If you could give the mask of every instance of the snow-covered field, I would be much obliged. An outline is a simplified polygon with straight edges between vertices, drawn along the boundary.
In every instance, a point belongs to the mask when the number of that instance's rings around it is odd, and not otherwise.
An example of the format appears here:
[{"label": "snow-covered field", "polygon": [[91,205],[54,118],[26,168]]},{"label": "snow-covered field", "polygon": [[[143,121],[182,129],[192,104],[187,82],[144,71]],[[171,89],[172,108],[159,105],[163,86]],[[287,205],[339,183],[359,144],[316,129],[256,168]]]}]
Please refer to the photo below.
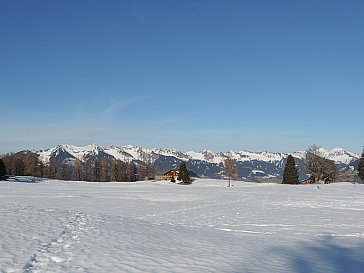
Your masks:
[{"label": "snow-covered field", "polygon": [[98,183],[47,181],[39,183],[0,182],[0,272],[293,272],[305,273],[310,272],[364,272],[364,184],[341,183],[325,185],[318,189],[314,185],[298,186],[267,184],[236,183],[232,188],[226,188],[227,181],[211,180],[199,180],[189,187],[166,182],[111,183]]}]

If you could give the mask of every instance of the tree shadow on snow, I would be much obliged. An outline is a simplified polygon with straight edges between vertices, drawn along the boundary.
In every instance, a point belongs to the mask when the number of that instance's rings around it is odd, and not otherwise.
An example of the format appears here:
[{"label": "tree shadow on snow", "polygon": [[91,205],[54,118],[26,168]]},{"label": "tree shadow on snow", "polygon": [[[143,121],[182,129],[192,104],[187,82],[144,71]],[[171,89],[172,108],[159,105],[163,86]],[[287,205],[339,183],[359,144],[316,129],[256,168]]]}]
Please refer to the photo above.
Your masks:
[{"label": "tree shadow on snow", "polygon": [[300,244],[300,246],[296,248],[284,248],[284,249],[275,247],[273,252],[278,255],[282,255],[288,259],[288,265],[293,272],[302,273],[322,272],[339,273],[351,273],[364,272],[364,261],[363,257],[364,253],[364,240],[358,238],[354,239],[352,246],[346,246],[342,242],[340,245],[336,243],[337,239],[331,236],[324,236],[323,239],[313,242]]}]

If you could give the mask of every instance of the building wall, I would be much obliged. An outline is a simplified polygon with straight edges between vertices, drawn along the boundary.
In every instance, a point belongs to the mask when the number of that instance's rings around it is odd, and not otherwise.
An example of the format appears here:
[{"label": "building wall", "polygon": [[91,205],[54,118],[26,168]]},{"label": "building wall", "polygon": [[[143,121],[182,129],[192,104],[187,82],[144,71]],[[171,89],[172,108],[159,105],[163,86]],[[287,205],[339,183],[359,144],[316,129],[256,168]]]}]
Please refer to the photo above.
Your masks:
[{"label": "building wall", "polygon": [[[155,175],[155,180],[171,180],[172,176],[173,175],[158,174],[160,175]],[[176,179],[176,176],[175,177]]]}]

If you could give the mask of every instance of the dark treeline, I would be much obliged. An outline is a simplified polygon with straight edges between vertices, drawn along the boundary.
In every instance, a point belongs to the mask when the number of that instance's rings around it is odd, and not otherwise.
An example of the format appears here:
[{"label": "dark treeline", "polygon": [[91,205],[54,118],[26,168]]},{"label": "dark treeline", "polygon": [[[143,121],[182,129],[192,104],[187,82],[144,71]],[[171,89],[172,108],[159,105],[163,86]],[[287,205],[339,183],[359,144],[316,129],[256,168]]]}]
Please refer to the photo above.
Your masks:
[{"label": "dark treeline", "polygon": [[78,160],[66,160],[60,163],[51,160],[48,164],[44,164],[41,162],[36,154],[30,152],[26,153],[9,154],[2,157],[2,160],[5,166],[6,172],[7,175],[30,176],[45,178],[65,180],[105,182],[132,182],[140,180],[145,180],[154,176],[154,169],[152,165],[140,162],[136,163],[132,162],[127,163],[116,159],[90,160],[86,162],[82,162]]}]

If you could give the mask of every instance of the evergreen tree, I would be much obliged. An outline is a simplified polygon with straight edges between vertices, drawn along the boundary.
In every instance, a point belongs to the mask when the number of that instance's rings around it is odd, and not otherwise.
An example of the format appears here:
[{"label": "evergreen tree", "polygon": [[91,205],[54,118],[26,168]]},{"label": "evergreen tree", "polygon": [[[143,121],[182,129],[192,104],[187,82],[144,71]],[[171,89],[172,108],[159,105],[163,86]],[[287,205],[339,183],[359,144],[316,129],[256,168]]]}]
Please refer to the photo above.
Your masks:
[{"label": "evergreen tree", "polygon": [[364,183],[364,148],[361,156],[361,157],[359,161],[358,170],[358,174],[362,182],[363,181]]},{"label": "evergreen tree", "polygon": [[184,161],[182,161],[179,168],[179,173],[178,180],[182,181],[184,183],[191,183],[190,176],[189,178],[189,173],[186,165]]},{"label": "evergreen tree", "polygon": [[299,184],[298,176],[299,177],[298,171],[295,165],[295,161],[292,155],[288,155],[287,160],[283,174],[283,180],[282,184]]},{"label": "evergreen tree", "polygon": [[137,181],[138,170],[136,165],[132,162],[130,162],[127,166],[126,172],[127,178],[125,181],[129,182],[133,182]]},{"label": "evergreen tree", "polygon": [[6,174],[6,170],[4,162],[3,163],[2,159],[0,159],[0,180],[4,178]]},{"label": "evergreen tree", "polygon": [[138,166],[137,180],[140,181],[146,180],[145,179],[146,175],[146,171],[145,164],[144,162],[141,162]]}]

